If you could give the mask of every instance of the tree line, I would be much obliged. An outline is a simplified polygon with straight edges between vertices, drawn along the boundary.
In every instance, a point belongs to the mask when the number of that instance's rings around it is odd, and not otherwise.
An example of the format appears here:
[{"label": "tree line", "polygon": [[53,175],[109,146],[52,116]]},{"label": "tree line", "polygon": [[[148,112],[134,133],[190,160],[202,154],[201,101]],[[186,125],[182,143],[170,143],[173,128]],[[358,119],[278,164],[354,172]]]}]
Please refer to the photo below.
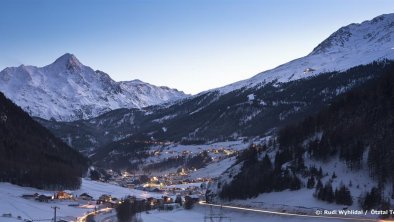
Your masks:
[{"label": "tree line", "polygon": [[30,116],[0,93],[0,113],[3,118],[0,122],[0,182],[8,182],[24,186],[29,186],[44,189],[78,189],[81,183],[81,178],[87,169],[88,160],[76,151],[72,149],[59,139],[53,136],[49,131],[33,120]]}]

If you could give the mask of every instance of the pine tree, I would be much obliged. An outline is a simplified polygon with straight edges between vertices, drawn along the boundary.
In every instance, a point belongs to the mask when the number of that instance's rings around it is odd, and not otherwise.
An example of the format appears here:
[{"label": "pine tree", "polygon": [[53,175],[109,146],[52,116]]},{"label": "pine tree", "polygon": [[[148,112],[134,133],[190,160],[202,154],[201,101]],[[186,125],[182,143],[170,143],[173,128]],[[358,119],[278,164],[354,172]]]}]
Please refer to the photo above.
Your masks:
[{"label": "pine tree", "polygon": [[320,166],[318,173],[318,177],[321,178],[323,177],[323,171],[321,167]]},{"label": "pine tree", "polygon": [[335,173],[335,171],[334,171],[331,178],[334,179],[338,178],[337,177]]},{"label": "pine tree", "polygon": [[182,197],[179,195],[177,195],[175,201],[175,203],[178,203],[181,207],[182,205]]},{"label": "pine tree", "polygon": [[382,199],[381,196],[381,192],[378,188],[374,187],[373,187],[370,192],[368,192],[363,196],[360,199],[360,204],[364,210],[368,210],[378,206],[380,203]]},{"label": "pine tree", "polygon": [[334,202],[335,198],[334,192],[332,187],[331,183],[326,183],[326,184],[323,189],[324,189],[324,192],[325,196],[323,200],[325,200],[329,202],[330,203]]},{"label": "pine tree", "polygon": [[308,189],[312,189],[315,185],[315,179],[313,175],[310,175],[312,176],[308,179],[307,183],[307,187]]},{"label": "pine tree", "polygon": [[316,190],[322,189],[323,187],[323,185],[320,179],[318,179],[316,186]]},{"label": "pine tree", "polygon": [[193,208],[194,204],[193,199],[189,196],[185,196],[184,206],[184,210],[185,209],[189,210]]},{"label": "pine tree", "polygon": [[271,170],[272,168],[272,163],[268,155],[266,153],[262,161],[262,162],[261,166],[262,164],[262,169],[267,170]]},{"label": "pine tree", "polygon": [[349,206],[353,204],[353,202],[350,190],[344,185],[341,185],[340,188],[335,190],[335,202],[338,204],[348,205]]},{"label": "pine tree", "polygon": [[136,207],[129,199],[125,199],[120,205],[119,204],[116,208],[117,217],[119,222],[130,222],[135,215],[136,213]]}]

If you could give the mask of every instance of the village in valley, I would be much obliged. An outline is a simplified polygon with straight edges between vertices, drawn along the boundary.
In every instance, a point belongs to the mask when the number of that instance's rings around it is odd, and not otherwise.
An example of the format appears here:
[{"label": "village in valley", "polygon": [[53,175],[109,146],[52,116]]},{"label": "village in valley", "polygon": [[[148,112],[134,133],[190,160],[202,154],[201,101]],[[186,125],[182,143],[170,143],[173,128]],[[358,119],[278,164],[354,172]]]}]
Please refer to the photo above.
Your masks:
[{"label": "village in valley", "polygon": [[[30,205],[46,206],[48,212],[52,212],[51,206],[59,206],[57,222],[77,222],[87,221],[88,215],[95,216],[102,214],[115,213],[115,208],[125,201],[131,201],[140,207],[139,211],[156,210],[171,210],[180,208],[186,204],[194,204],[205,199],[204,195],[206,186],[206,182],[174,185],[172,186],[164,186],[160,179],[156,177],[152,177],[143,185],[135,184],[137,189],[122,187],[115,185],[115,180],[111,180],[106,182],[93,181],[89,179],[83,179],[83,184],[90,184],[89,187],[92,188],[94,194],[89,193],[87,189],[73,191],[71,190],[63,190],[54,192],[39,190],[34,190],[34,193],[28,193],[26,188],[23,192],[17,199]],[[38,218],[30,218],[25,216],[19,208],[19,213],[12,213],[0,208],[4,212],[0,212],[0,218],[9,219],[13,218],[22,221],[29,222],[46,219]],[[145,178],[147,175],[135,176],[122,176],[116,177],[116,181],[124,181],[126,184],[131,181],[136,181],[132,178]],[[105,187],[98,190],[94,190],[96,185]],[[53,216],[47,217],[47,220],[52,220]],[[66,212],[71,212],[71,215],[65,215]],[[81,215],[75,215],[77,211]],[[73,207],[76,211],[71,210]]]},{"label": "village in valley", "polygon": [[[170,210],[188,207],[188,203],[192,205],[201,201],[205,201],[205,194],[208,184],[212,182],[231,164],[235,162],[236,154],[248,146],[238,141],[229,142],[207,145],[157,145],[150,148],[147,152],[149,156],[139,170],[118,170],[90,167],[88,174],[82,181],[82,189],[74,190],[45,191],[36,189],[30,192],[23,191],[18,198],[31,202],[37,203],[47,207],[48,211],[52,211],[51,206],[60,206],[57,222],[86,221],[90,217],[112,213],[112,217],[116,207],[126,200],[134,202],[141,207],[140,211],[156,210]],[[4,211],[0,213],[3,218],[14,218],[24,221],[35,221],[37,218],[30,218]],[[175,167],[167,167],[168,160],[181,158],[190,162],[196,161],[196,164],[185,164]],[[63,212],[65,207],[78,210],[83,213],[76,216],[74,211],[68,215]],[[122,192],[114,192],[114,189]]]}]

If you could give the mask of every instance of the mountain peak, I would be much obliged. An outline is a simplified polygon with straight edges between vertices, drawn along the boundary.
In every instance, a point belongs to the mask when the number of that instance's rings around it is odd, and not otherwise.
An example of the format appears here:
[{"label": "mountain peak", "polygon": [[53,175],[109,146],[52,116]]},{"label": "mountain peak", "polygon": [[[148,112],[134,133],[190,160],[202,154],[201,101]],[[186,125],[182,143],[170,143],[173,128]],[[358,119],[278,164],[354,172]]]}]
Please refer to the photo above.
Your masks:
[{"label": "mountain peak", "polygon": [[138,108],[170,102],[186,97],[185,93],[174,90],[168,90],[137,80],[122,82],[115,82],[107,73],[100,71],[95,71],[91,68],[80,63],[74,54],[66,53],[49,65],[43,67],[27,66],[12,67],[0,72],[0,91],[5,93],[5,95],[27,111],[32,115],[46,119],[54,119],[60,121],[70,121],[95,117],[111,110],[122,108]]},{"label": "mountain peak", "polygon": [[310,55],[333,52],[334,51],[339,51],[345,48],[356,47],[356,45],[351,43],[359,41],[363,39],[370,44],[375,44],[380,45],[386,42],[391,41],[390,36],[393,32],[394,24],[394,14],[386,14],[378,16],[370,20],[359,23],[353,23],[349,25],[342,27],[338,30],[332,34],[315,48],[313,50]]},{"label": "mountain peak", "polygon": [[53,64],[61,65],[62,66],[66,66],[67,69],[71,70],[75,70],[80,69],[83,65],[73,54],[69,53],[66,53],[60,57],[58,59],[57,58]]},{"label": "mountain peak", "polygon": [[262,72],[249,79],[242,80],[223,87],[210,90],[211,91],[218,91],[223,94],[246,87],[255,87],[259,85],[263,85],[269,82],[287,82],[309,77],[312,75],[336,71],[343,71],[356,66],[386,59],[390,60],[394,60],[394,13],[392,14],[386,14],[378,16],[370,20],[359,23],[350,24],[339,29],[318,45],[310,54],[281,65],[273,69]]},{"label": "mountain peak", "polygon": [[139,84],[146,84],[146,82],[144,82],[139,79],[136,79],[129,81],[130,83]]}]

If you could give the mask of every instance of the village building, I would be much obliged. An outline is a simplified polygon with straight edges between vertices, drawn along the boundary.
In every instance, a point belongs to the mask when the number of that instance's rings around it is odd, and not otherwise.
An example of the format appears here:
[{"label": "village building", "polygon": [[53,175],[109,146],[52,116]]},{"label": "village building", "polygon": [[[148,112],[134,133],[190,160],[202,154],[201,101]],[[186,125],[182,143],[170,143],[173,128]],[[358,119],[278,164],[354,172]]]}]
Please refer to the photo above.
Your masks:
[{"label": "village building", "polygon": [[83,194],[79,195],[79,199],[88,201],[92,201],[93,199],[94,198],[86,193],[81,193]]},{"label": "village building", "polygon": [[108,202],[110,202],[112,199],[111,195],[104,194],[102,195],[101,195],[97,201],[97,204],[102,204]]},{"label": "village building", "polygon": [[24,194],[23,193],[22,198],[27,199],[31,199],[32,200],[36,199],[39,195],[38,193],[33,193],[35,194]]},{"label": "village building", "polygon": [[55,199],[65,200],[68,199],[72,199],[73,197],[73,195],[72,194],[65,191],[60,191],[55,194]]},{"label": "village building", "polygon": [[53,197],[52,196],[40,195],[37,197],[36,196],[36,200],[40,202],[47,202],[53,199]]}]

